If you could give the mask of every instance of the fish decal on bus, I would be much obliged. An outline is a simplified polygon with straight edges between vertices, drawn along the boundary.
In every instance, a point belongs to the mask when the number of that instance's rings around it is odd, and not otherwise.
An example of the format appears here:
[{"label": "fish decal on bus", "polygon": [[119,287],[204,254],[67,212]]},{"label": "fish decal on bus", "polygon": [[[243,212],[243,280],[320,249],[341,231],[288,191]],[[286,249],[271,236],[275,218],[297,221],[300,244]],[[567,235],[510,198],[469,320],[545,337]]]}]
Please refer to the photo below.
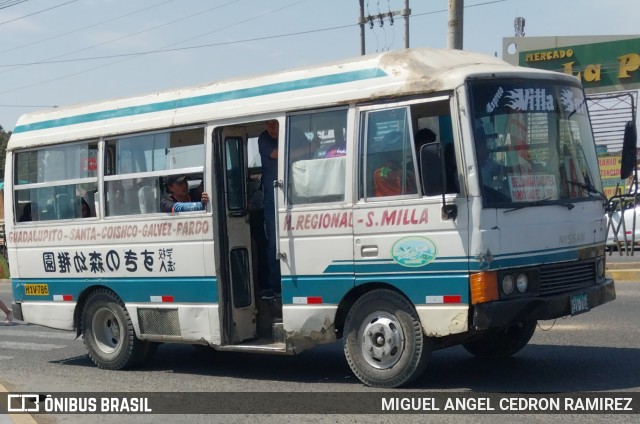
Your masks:
[{"label": "fish decal on bus", "polygon": [[435,244],[428,238],[415,236],[411,236],[400,239],[393,245],[391,254],[395,262],[402,266],[411,267],[421,267],[433,261],[437,255],[437,249]]}]

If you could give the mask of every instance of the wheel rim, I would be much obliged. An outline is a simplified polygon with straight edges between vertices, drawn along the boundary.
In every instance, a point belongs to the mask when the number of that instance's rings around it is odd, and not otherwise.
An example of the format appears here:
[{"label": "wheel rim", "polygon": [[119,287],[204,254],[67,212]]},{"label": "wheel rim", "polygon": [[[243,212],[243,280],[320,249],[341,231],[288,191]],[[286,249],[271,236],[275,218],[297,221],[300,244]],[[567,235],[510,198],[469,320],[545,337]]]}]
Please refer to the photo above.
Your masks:
[{"label": "wheel rim", "polygon": [[401,357],[404,350],[405,340],[401,325],[394,315],[382,312],[376,312],[369,315],[363,322],[361,329],[361,344],[363,357],[368,364],[377,369],[388,369],[397,363]]},{"label": "wheel rim", "polygon": [[116,316],[111,309],[104,307],[95,312],[92,322],[92,326],[94,339],[98,348],[102,351],[110,354],[115,352],[120,348],[123,330]]}]

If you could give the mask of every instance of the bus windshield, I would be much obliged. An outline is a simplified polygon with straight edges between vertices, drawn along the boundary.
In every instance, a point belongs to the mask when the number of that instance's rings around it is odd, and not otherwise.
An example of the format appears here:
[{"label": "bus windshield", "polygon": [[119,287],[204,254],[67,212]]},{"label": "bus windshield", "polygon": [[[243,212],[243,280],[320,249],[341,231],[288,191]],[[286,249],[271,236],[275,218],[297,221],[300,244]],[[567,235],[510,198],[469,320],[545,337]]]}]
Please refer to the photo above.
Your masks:
[{"label": "bus windshield", "polygon": [[484,207],[509,207],[515,205],[535,205],[551,203],[567,203],[602,196],[594,142],[583,92],[578,86],[550,81],[517,79],[498,81],[494,79],[469,81],[473,118],[475,146]]}]

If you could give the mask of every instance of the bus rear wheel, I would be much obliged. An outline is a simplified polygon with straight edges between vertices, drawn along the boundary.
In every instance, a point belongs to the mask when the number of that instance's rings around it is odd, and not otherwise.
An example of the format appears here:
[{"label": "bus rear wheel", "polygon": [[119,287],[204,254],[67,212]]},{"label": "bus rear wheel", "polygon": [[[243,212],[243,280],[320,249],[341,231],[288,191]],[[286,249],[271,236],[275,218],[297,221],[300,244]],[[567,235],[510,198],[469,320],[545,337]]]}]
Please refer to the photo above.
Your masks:
[{"label": "bus rear wheel", "polygon": [[394,291],[383,289],[378,289],[365,294],[354,303],[346,318],[344,333],[344,350],[346,358],[354,374],[365,384],[376,387],[397,387],[409,383],[422,374],[425,368],[432,349],[430,339],[425,336],[413,305],[403,296]]},{"label": "bus rear wheel", "polygon": [[158,344],[140,341],[135,335],[131,319],[121,299],[113,291],[106,289],[99,289],[90,295],[85,305],[82,320],[84,336],[84,343],[91,359],[100,369],[119,370],[134,366],[146,359],[156,350]]},{"label": "bus rear wheel", "polygon": [[477,357],[485,359],[496,359],[505,358],[513,355],[525,347],[532,338],[536,328],[537,320],[525,322],[515,325],[509,327],[489,330],[478,339],[462,344],[465,350]]}]

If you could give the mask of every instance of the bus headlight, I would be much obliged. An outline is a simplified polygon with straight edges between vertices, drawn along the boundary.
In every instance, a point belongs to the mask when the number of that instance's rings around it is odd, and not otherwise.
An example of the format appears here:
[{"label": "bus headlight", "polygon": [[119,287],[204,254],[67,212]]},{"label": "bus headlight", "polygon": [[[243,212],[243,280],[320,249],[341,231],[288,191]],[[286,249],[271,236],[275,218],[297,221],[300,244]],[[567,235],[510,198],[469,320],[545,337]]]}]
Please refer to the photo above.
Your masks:
[{"label": "bus headlight", "polygon": [[605,269],[604,260],[603,258],[599,258],[598,260],[597,258],[596,267],[597,277],[599,278],[603,278],[605,273]]},{"label": "bus headlight", "polygon": [[509,295],[513,293],[514,287],[514,280],[512,276],[508,274],[503,277],[502,284],[502,288],[503,292],[505,295]]},{"label": "bus headlight", "polygon": [[526,274],[524,273],[519,273],[516,279],[516,287],[519,293],[524,293],[527,291],[528,285],[528,278]]}]

